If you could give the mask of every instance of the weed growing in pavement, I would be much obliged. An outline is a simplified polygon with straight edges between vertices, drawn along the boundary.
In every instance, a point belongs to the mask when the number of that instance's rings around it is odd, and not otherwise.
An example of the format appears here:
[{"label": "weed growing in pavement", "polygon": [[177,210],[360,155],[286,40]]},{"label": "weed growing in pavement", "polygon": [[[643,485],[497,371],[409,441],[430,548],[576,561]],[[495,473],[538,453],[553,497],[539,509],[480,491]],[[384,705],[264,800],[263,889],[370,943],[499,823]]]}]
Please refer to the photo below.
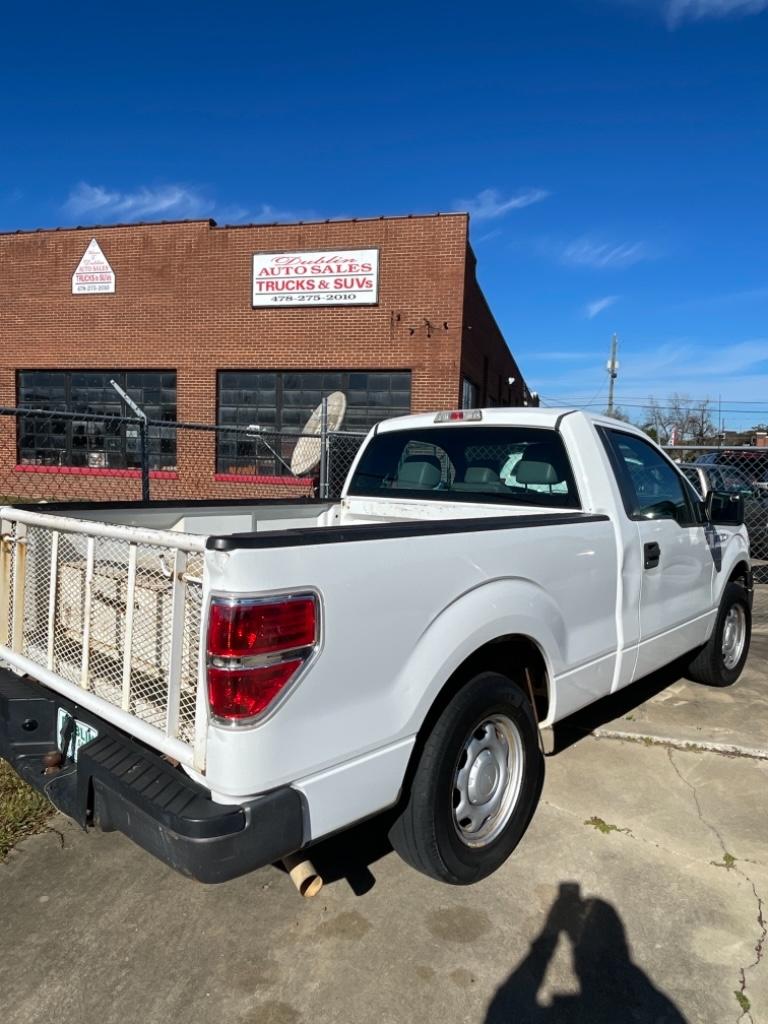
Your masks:
[{"label": "weed growing in pavement", "polygon": [[751,1005],[749,1000],[743,992],[736,990],[735,989],[734,994],[741,1008],[743,1013],[749,1012]]},{"label": "weed growing in pavement", "polygon": [[621,828],[614,824],[606,823],[601,817],[593,816],[583,822],[584,824],[590,826],[604,834],[608,834],[612,832],[617,832],[632,835],[631,830],[627,828]]},{"label": "weed growing in pavement", "polygon": [[728,870],[733,869],[737,859],[727,851],[724,853],[722,861],[712,861],[710,862],[713,866],[722,867]]}]

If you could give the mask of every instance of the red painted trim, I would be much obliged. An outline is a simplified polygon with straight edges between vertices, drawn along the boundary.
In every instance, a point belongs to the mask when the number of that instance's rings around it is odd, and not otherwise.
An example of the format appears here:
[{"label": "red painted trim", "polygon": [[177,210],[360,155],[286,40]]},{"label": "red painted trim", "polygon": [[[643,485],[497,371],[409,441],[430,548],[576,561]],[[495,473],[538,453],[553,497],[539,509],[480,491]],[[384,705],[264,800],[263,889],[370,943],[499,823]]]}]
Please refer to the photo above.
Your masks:
[{"label": "red painted trim", "polygon": [[267,484],[274,484],[280,486],[300,486],[311,487],[314,479],[305,477],[270,476],[264,475],[230,474],[214,474],[214,481],[224,483],[244,483]]},{"label": "red painted trim", "polygon": [[[83,467],[28,465],[16,465],[13,471],[24,473],[35,473],[80,476],[90,476],[114,478],[141,479],[141,471],[132,469],[118,469]],[[150,471],[150,479],[157,480],[178,480],[178,473],[174,471]]]}]

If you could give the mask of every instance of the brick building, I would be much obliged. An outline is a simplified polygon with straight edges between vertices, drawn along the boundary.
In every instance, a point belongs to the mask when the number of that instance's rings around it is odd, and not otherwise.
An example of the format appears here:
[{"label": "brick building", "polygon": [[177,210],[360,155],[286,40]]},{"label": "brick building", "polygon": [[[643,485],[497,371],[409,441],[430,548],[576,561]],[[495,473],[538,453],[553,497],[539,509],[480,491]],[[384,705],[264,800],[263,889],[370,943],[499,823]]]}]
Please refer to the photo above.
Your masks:
[{"label": "brick building", "polygon": [[59,493],[82,493],[82,484],[67,485],[68,475],[125,479],[127,491],[138,467],[136,431],[106,419],[125,410],[109,382],[115,378],[154,420],[228,425],[232,435],[155,429],[149,450],[157,497],[192,492],[182,481],[195,479],[195,494],[241,494],[236,485],[259,480],[264,470],[234,432],[255,423],[276,436],[299,430],[324,393],[344,391],[348,405],[342,429],[359,432],[385,416],[468,405],[519,405],[532,399],[477,283],[466,214],[307,223],[218,227],[210,220],[0,234],[0,405],[69,410],[106,416],[104,425],[52,418],[0,416],[0,491],[9,492],[9,473],[15,494],[29,494],[34,474],[57,475]]}]

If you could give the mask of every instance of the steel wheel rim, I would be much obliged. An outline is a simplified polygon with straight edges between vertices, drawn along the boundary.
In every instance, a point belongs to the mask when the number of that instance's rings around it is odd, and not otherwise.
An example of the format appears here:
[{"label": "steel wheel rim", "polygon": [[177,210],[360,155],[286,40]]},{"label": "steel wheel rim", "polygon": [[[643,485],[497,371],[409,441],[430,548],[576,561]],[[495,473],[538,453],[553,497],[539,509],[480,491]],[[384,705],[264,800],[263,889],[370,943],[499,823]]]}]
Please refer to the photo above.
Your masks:
[{"label": "steel wheel rim", "polygon": [[524,754],[521,734],[513,721],[505,714],[494,714],[481,719],[465,738],[454,770],[452,792],[453,823],[457,834],[465,845],[475,848],[484,847],[495,841],[507,825],[518,802],[522,786]]},{"label": "steel wheel rim", "polygon": [[738,663],[743,653],[746,639],[746,617],[743,607],[739,604],[733,604],[729,610],[724,623],[721,648],[724,665],[726,669],[733,669]]}]

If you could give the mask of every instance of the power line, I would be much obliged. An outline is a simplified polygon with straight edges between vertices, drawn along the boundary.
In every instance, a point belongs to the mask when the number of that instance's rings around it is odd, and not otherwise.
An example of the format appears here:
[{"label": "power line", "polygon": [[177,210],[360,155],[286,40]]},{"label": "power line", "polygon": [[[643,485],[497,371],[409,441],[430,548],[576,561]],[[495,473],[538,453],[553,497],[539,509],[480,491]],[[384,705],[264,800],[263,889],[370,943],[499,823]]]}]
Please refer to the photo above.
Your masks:
[{"label": "power line", "polygon": [[[590,399],[586,402],[580,402],[583,406],[602,405],[602,396],[606,387],[606,382],[603,382]],[[558,399],[557,402],[562,401]],[[574,402],[569,404],[575,404]]]},{"label": "power line", "polygon": [[[759,399],[741,400],[723,398],[721,403],[723,408],[745,405],[750,406],[764,406],[768,411],[768,402],[764,402]],[[707,402],[714,405],[717,400],[711,396],[695,398],[683,393],[678,396],[688,402],[697,403],[702,403]],[[625,404],[625,401],[641,402],[647,405],[654,396],[644,395],[627,395],[621,404]]]},{"label": "power line", "polygon": [[[583,410],[602,403],[590,398],[587,402],[582,398],[570,398],[560,395],[546,395],[546,402],[555,406],[573,406]],[[758,416],[765,416],[768,412],[768,406],[754,409],[733,408],[723,401],[721,409],[723,413],[736,413],[740,416],[747,414]],[[622,409],[649,409],[651,405],[650,400],[640,401],[627,401],[623,400],[619,403]],[[655,408],[661,410],[668,410],[675,409],[674,403],[656,401]],[[700,403],[700,399],[686,398],[685,402]],[[714,402],[711,402],[714,410]]]},{"label": "power line", "polygon": [[[768,402],[763,402],[759,399],[747,400],[736,400],[722,399],[722,403],[723,407],[730,405],[750,405],[748,406],[762,405],[768,408]],[[707,402],[713,405],[717,403],[717,399],[711,396],[703,398],[694,398],[686,394],[682,393],[678,397],[688,402],[702,403]],[[648,403],[653,396],[634,395],[626,396],[628,400]]]}]

